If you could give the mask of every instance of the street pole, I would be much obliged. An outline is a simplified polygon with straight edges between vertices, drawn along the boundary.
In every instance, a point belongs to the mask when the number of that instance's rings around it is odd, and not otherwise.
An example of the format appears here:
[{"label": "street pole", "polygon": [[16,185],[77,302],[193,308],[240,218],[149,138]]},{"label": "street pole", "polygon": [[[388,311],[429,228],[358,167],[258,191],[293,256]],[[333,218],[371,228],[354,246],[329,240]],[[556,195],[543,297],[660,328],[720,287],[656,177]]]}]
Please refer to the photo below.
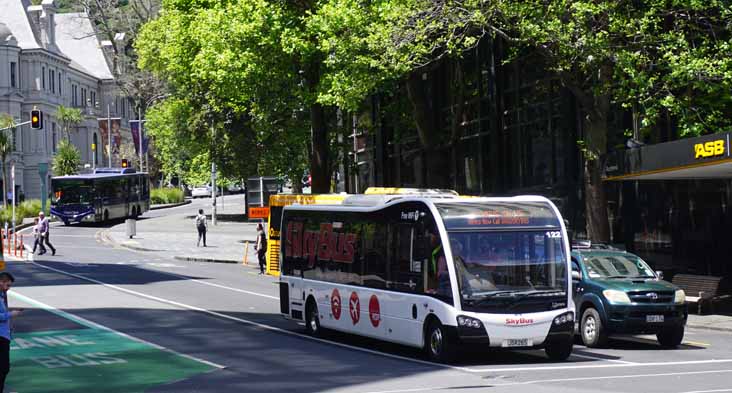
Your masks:
[{"label": "street pole", "polygon": [[143,170],[143,134],[144,120],[140,120],[139,127],[139,146],[140,172],[144,171]]},{"label": "street pole", "polygon": [[212,121],[211,125],[212,139],[212,151],[210,159],[211,159],[211,172],[212,194],[212,221],[213,225],[217,225],[216,210],[216,165],[214,160],[214,156],[213,152],[214,152],[213,146],[215,146],[215,129]]},{"label": "street pole", "polygon": [[11,167],[12,191],[12,223],[13,233],[16,234],[16,195],[15,190],[16,186],[15,169],[15,162],[12,162]]},{"label": "street pole", "polygon": [[138,134],[139,154],[139,158],[140,164],[139,168],[140,172],[143,172],[143,142],[142,137],[143,127],[142,114],[141,109],[138,105]]},{"label": "street pole", "polygon": [[108,143],[108,162],[109,168],[112,168],[112,137],[111,122],[110,105],[108,102],[107,109],[107,121]]}]

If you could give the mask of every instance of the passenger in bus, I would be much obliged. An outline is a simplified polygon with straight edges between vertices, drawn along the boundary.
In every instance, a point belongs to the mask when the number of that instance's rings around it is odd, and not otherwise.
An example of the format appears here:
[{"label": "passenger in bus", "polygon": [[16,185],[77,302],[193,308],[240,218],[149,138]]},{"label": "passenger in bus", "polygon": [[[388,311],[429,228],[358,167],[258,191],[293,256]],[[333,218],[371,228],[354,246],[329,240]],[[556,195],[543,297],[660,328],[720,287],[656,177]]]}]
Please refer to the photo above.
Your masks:
[{"label": "passenger in bus", "polygon": [[450,282],[449,272],[447,268],[447,264],[444,251],[438,235],[431,231],[429,235],[431,250],[428,263],[428,275],[426,293],[434,294],[444,297],[452,297],[452,292]]}]

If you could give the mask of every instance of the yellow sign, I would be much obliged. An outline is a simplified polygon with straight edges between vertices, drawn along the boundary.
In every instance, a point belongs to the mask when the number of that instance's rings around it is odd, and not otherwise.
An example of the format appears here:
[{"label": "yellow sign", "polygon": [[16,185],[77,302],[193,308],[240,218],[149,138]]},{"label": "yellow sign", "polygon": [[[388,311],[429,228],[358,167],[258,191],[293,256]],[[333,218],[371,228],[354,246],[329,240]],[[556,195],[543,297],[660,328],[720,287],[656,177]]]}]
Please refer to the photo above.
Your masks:
[{"label": "yellow sign", "polygon": [[717,140],[704,143],[694,144],[695,155],[695,159],[704,158],[723,155],[725,152],[725,140]]},{"label": "yellow sign", "polygon": [[249,217],[250,219],[263,218],[268,218],[269,216],[269,207],[250,207],[249,210]]}]

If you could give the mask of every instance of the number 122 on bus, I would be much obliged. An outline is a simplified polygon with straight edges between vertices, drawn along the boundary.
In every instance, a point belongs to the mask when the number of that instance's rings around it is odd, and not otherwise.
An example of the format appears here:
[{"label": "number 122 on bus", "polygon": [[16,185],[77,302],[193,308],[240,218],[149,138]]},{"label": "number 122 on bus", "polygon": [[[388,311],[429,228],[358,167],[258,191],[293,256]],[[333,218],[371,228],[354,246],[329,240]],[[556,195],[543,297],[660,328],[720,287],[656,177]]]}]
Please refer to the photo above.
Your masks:
[{"label": "number 122 on bus", "polygon": [[543,348],[552,360],[565,360],[571,355],[574,330],[574,305],[571,298],[569,246],[562,217],[556,207],[547,198],[532,196],[501,198],[472,198],[455,196],[362,195],[346,198],[341,205],[294,205],[285,207],[282,216],[280,296],[281,313],[287,318],[303,321],[309,334],[319,335],[323,329],[332,329],[422,348],[430,359],[442,362],[453,361],[460,353],[461,344],[481,344],[487,347]]}]

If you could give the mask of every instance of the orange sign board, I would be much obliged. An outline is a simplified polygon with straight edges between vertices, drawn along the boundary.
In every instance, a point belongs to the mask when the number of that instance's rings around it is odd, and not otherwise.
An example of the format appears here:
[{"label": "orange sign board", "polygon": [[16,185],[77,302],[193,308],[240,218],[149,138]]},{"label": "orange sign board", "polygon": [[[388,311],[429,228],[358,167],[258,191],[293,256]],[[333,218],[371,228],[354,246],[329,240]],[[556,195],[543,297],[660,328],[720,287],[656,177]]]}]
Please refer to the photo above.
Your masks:
[{"label": "orange sign board", "polygon": [[250,207],[249,209],[249,213],[248,215],[250,219],[255,218],[268,218],[269,214],[269,207]]}]

